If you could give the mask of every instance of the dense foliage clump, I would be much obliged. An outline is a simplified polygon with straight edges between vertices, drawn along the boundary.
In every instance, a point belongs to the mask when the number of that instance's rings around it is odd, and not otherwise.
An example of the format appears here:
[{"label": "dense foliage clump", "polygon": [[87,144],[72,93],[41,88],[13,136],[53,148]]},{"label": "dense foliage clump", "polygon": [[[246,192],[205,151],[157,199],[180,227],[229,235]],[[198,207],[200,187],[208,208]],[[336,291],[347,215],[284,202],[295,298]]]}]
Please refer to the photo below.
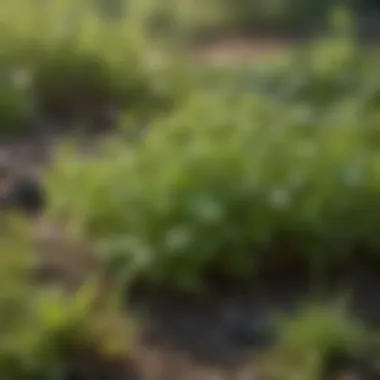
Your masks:
[{"label": "dense foliage clump", "polygon": [[[100,259],[110,287],[138,279],[146,283],[167,284],[176,289],[200,289],[213,274],[226,279],[255,279],[267,269],[280,268],[283,272],[300,266],[319,280],[329,269],[345,265],[358,254],[377,268],[379,263],[380,187],[380,86],[377,75],[379,61],[376,52],[369,53],[352,39],[338,34],[304,46],[295,55],[245,69],[217,69],[191,63],[184,58],[154,67],[152,55],[146,55],[144,40],[125,17],[106,17],[91,3],[56,0],[38,4],[30,0],[4,0],[0,7],[6,16],[2,21],[0,39],[3,53],[0,58],[0,132],[26,132],[45,124],[51,129],[54,124],[104,126],[120,124],[115,138],[110,138],[99,155],[85,157],[74,150],[63,151],[53,164],[46,181],[48,197],[46,219],[66,228],[68,241],[90,242],[87,248]],[[6,379],[92,378],[110,360],[129,353],[130,334],[129,321],[112,302],[104,302],[112,298],[105,290],[96,275],[73,292],[63,286],[41,285],[34,276],[41,254],[25,233],[25,225],[0,219],[0,377]],[[279,363],[287,365],[295,358],[297,372],[304,364],[306,373],[318,374],[332,355],[356,351],[366,333],[338,310],[313,308],[284,327],[275,356]],[[168,8],[150,20],[176,31],[179,19],[185,34],[207,26],[225,22],[233,28],[234,20],[244,16],[243,7],[227,21],[223,12],[231,6],[227,0],[219,13],[213,13],[216,2],[206,9],[195,1],[190,8]],[[134,10],[131,3],[129,19],[140,12],[144,16],[144,4]],[[17,203],[17,192],[13,192],[14,199],[3,213],[11,212]],[[128,139],[130,130],[137,133],[138,139]],[[188,19],[187,9],[194,11]]]},{"label": "dense foliage clump", "polygon": [[55,124],[84,125],[105,127],[115,125],[118,115],[123,112],[134,113],[135,109],[147,112],[151,109],[159,108],[161,103],[172,101],[171,94],[164,94],[153,84],[155,80],[154,67],[149,67],[149,57],[145,57],[146,49],[144,40],[135,28],[123,19],[115,21],[104,18],[90,2],[81,2],[54,0],[47,3],[37,3],[32,0],[26,1],[6,1],[1,4],[1,12],[7,17],[2,22],[0,41],[2,46],[2,55],[0,59],[0,73],[2,80],[0,99],[0,128],[7,132],[13,132],[16,128],[23,127],[22,131],[35,131],[37,127],[46,126],[51,129]]},{"label": "dense foliage clump", "polygon": [[103,157],[73,165],[66,158],[53,177],[51,206],[54,213],[69,216],[73,227],[100,244],[102,254],[108,257],[123,257],[127,263],[131,259],[146,259],[145,273],[151,279],[186,284],[196,284],[210,267],[232,276],[250,274],[264,262],[273,260],[271,252],[279,237],[285,238],[286,244],[296,257],[311,264],[323,262],[329,265],[346,260],[357,244],[363,244],[370,253],[378,252],[380,240],[377,233],[380,183],[377,168],[380,159],[377,147],[377,109],[364,115],[360,98],[348,98],[336,102],[333,109],[314,118],[313,110],[296,103],[291,105],[253,95],[230,96],[204,94],[196,96],[182,109],[152,126],[145,139],[135,146],[113,146]]},{"label": "dense foliage clump", "polygon": [[279,341],[275,348],[269,352],[264,365],[265,371],[270,378],[282,380],[291,379],[297,377],[301,379],[322,379],[347,373],[354,374],[358,376],[369,376],[371,369],[371,363],[366,356],[367,351],[370,346],[369,332],[364,326],[349,314],[347,309],[339,302],[335,304],[312,304],[302,308],[297,314],[280,322],[280,336]]},{"label": "dense foliage clump", "polygon": [[90,281],[73,293],[62,287],[41,286],[36,280],[35,273],[39,258],[29,235],[29,229],[25,228],[25,224],[18,221],[1,219],[2,227],[0,237],[1,256],[0,277],[0,374],[2,378],[19,380],[26,379],[47,379],[60,378],[64,379],[77,378],[93,378],[103,365],[128,352],[131,336],[127,319],[120,323],[120,314],[111,302],[107,305],[99,301],[99,288],[96,282]]}]

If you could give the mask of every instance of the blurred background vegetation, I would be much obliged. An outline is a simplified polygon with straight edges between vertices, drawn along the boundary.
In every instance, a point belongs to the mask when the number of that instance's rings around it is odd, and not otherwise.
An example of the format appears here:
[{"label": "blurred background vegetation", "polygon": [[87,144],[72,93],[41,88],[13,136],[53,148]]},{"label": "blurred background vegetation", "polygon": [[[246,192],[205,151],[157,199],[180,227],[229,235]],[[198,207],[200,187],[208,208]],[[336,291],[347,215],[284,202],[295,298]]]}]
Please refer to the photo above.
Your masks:
[{"label": "blurred background vegetation", "polygon": [[105,1],[95,0],[101,10],[111,17],[119,17],[123,13],[134,20],[139,17],[144,27],[151,36],[177,37],[199,41],[213,39],[218,39],[229,35],[293,37],[303,38],[307,35],[323,32],[327,25],[326,22],[329,11],[337,5],[349,7],[359,21],[360,30],[363,36],[368,36],[372,34],[380,13],[380,6],[374,0],[351,0],[341,1],[331,0],[311,1],[289,0],[235,0],[210,0],[206,2],[186,0],[131,0],[126,2],[122,0]]},{"label": "blurred background vegetation", "polygon": [[[200,297],[211,290],[214,278],[253,287],[267,276],[281,280],[284,273],[307,277],[304,289],[311,289],[305,300],[325,297],[324,286],[340,271],[350,274],[363,264],[379,275],[380,234],[380,87],[379,70],[380,4],[373,1],[229,0],[2,0],[0,6],[0,141],[6,145],[21,141],[39,146],[40,135],[60,135],[60,144],[44,165],[44,176],[33,181],[47,199],[38,215],[24,215],[23,202],[31,202],[28,191],[12,194],[20,175],[11,165],[19,158],[12,154],[0,169],[0,254],[0,379],[80,380],[128,378],[126,367],[136,358],[133,348],[141,317],[125,307],[125,293],[141,285]],[[273,379],[324,379],[328,364],[349,357],[375,361],[376,336],[342,307],[321,302],[276,325],[277,344],[268,354],[269,363],[278,362],[280,372],[271,375]],[[217,66],[200,55],[198,49],[231,39],[243,39],[248,48],[260,52]],[[96,145],[95,153],[84,152],[82,140],[92,147]],[[34,157],[27,156],[20,165],[28,166]],[[95,138],[101,132],[101,144]]]}]

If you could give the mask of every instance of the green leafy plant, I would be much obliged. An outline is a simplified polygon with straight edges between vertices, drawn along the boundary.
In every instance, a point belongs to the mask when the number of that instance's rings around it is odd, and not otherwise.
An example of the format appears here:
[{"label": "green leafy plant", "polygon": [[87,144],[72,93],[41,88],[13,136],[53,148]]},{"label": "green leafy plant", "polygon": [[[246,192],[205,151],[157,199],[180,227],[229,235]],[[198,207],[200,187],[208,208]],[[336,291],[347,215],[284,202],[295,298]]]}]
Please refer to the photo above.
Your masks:
[{"label": "green leafy plant", "polygon": [[[339,37],[314,46],[296,58],[300,69],[292,72],[302,77],[299,85],[290,96],[291,84],[271,88],[267,96],[260,91],[233,88],[228,78],[219,88],[216,77],[210,79],[209,85],[195,90],[192,84],[203,78],[201,70],[189,70],[184,85],[163,90],[171,82],[165,79],[158,88],[163,92],[176,93],[179,107],[147,124],[144,134],[136,144],[129,144],[124,141],[111,141],[99,157],[79,161],[73,151],[59,158],[48,180],[50,191],[50,211],[54,217],[68,219],[73,232],[95,242],[99,255],[119,268],[138,262],[140,275],[152,282],[171,282],[187,287],[197,287],[211,270],[227,276],[243,277],[277,262],[307,263],[315,279],[322,277],[326,269],[350,260],[356,246],[365,246],[364,255],[377,263],[380,241],[376,232],[379,221],[379,112],[377,105],[377,83],[373,76],[375,58],[369,56],[355,57],[357,46],[350,40]],[[337,78],[342,72],[349,81],[348,87]],[[279,68],[289,74],[288,61]],[[181,83],[177,76],[172,74],[174,84]],[[358,67],[358,76],[350,78]],[[284,99],[286,90],[290,98]]]},{"label": "green leafy plant", "polygon": [[[1,76],[8,83],[1,86],[5,94],[3,104],[5,123],[15,123],[21,118],[30,118],[29,114],[23,110],[26,102],[35,118],[62,121],[74,123],[88,123],[108,126],[115,123],[115,116],[124,111],[132,112],[136,109],[155,107],[156,95],[151,83],[155,71],[147,63],[149,58],[144,55],[148,49],[142,35],[124,19],[115,21],[102,17],[91,2],[81,2],[56,0],[38,3],[32,0],[25,1],[6,1],[1,4],[2,14],[7,15],[6,19],[2,21],[0,41],[4,48],[1,60]],[[20,72],[28,79],[28,88],[26,94],[13,85],[13,77]],[[11,88],[7,85],[11,81]]]},{"label": "green leafy plant", "polygon": [[379,244],[376,231],[379,202],[377,195],[379,185],[377,172],[378,152],[370,147],[369,133],[355,117],[355,107],[342,103],[340,109],[321,120],[305,117],[303,109],[247,96],[242,97],[204,94],[196,96],[183,109],[153,125],[143,140],[135,146],[127,146],[122,142],[112,143],[100,157],[79,163],[75,155],[62,157],[50,176],[51,212],[57,217],[68,218],[72,229],[99,244],[100,254],[107,258],[124,257],[125,262],[146,259],[145,275],[153,281],[171,281],[192,286],[199,282],[210,267],[231,276],[249,274],[263,263],[273,261],[271,248],[279,234],[286,236],[287,243],[299,259],[310,263],[311,268],[339,263],[348,259],[352,246],[363,241],[371,252],[375,253]]},{"label": "green leafy plant", "polygon": [[27,73],[16,68],[2,67],[0,63],[0,81],[1,85],[0,90],[0,123],[5,132],[11,134],[24,129],[26,125],[33,123],[35,120],[35,113],[33,100],[30,85],[30,81]]},{"label": "green leafy plant", "polygon": [[[58,377],[63,379],[73,377],[84,366],[91,364],[94,371],[102,364],[129,352],[132,335],[131,324],[112,304],[106,305],[100,303],[98,298],[99,288],[96,281],[89,281],[74,293],[70,293],[61,288],[42,287],[32,279],[36,255],[25,224],[17,220],[8,219],[4,223],[0,238],[1,255],[0,306],[0,373],[3,378],[22,379],[49,379]],[[92,378],[91,372],[82,378]],[[85,362],[94,359],[93,363]]]},{"label": "green leafy plant", "polygon": [[361,357],[366,351],[369,340],[368,330],[361,324],[352,318],[344,307],[339,303],[334,305],[330,304],[312,304],[298,312],[292,317],[286,319],[280,325],[280,335],[278,344],[267,355],[265,362],[269,365],[265,370],[269,379],[323,379],[326,374],[328,364],[333,358],[356,357]]}]

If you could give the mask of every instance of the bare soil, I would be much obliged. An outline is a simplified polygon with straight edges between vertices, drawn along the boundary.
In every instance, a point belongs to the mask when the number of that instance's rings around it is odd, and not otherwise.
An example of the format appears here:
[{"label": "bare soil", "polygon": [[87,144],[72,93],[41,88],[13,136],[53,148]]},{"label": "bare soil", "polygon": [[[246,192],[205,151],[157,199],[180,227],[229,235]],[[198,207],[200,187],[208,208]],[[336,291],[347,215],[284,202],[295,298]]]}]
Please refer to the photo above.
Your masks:
[{"label": "bare soil", "polygon": [[[139,344],[134,354],[138,374],[145,380],[211,380],[215,379],[236,380],[267,379],[261,375],[266,362],[265,354],[275,343],[277,335],[273,317],[292,314],[310,298],[310,290],[305,279],[294,277],[280,279],[275,283],[259,283],[254,286],[217,291],[211,290],[198,297],[191,297],[158,290],[137,294],[128,304],[126,309],[138,315],[142,324],[142,328]],[[380,291],[380,281],[376,273],[366,269],[359,269],[330,284],[323,298],[326,302],[338,299],[345,291],[350,290],[351,302],[349,306],[353,315],[374,326],[380,327],[380,309],[377,305],[377,296]],[[369,380],[380,378],[380,372],[372,361],[362,367],[352,360],[343,364],[331,379],[341,379],[340,374],[357,374],[356,379]]]}]

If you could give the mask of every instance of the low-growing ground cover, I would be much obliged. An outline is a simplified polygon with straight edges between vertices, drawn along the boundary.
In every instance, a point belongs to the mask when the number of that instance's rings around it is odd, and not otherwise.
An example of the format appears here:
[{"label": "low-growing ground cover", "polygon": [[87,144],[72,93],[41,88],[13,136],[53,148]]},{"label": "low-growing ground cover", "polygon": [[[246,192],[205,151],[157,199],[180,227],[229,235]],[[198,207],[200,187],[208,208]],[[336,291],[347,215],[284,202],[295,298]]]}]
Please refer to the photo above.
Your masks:
[{"label": "low-growing ground cover", "polygon": [[[186,379],[193,376],[200,380],[216,375],[222,379],[242,379],[260,374],[275,379],[292,379],[297,373],[303,379],[325,379],[324,374],[340,376],[345,369],[349,374],[370,375],[377,376],[376,365],[378,342],[375,334],[348,314],[344,303],[333,300],[332,304],[311,304],[294,315],[284,310],[273,308],[271,313],[258,305],[246,303],[242,314],[237,314],[231,299],[218,304],[210,297],[200,310],[191,298],[167,304],[165,309],[154,307],[154,302],[150,304],[152,316],[163,315],[168,329],[165,336],[169,341],[157,343],[139,342],[135,339],[141,325],[131,322],[139,315],[129,314],[120,310],[112,288],[102,289],[97,281],[88,281],[77,290],[69,291],[64,283],[44,284],[37,282],[34,273],[39,257],[29,236],[29,227],[19,220],[3,219],[0,243],[2,251],[1,301],[2,319],[0,374],[6,378],[19,379],[53,379],[57,377],[64,379]],[[259,339],[268,339],[268,335],[279,344],[260,346]],[[252,345],[260,349],[260,355],[249,352]],[[283,283],[276,291],[278,297],[285,288]],[[210,313],[207,317],[201,310],[206,306]],[[267,301],[277,302],[267,293]],[[143,311],[140,298],[139,313]],[[180,342],[182,335],[182,346],[174,346]],[[170,337],[177,339],[170,343]],[[188,357],[189,349],[193,356]],[[144,325],[150,329],[155,326]],[[248,359],[248,365],[243,363]]]},{"label": "low-growing ground cover", "polygon": [[3,53],[0,60],[0,68],[2,83],[0,98],[0,131],[2,135],[18,133],[38,132],[47,128],[50,132],[56,124],[62,124],[66,127],[80,124],[97,129],[103,129],[114,125],[121,112],[139,110],[143,113],[152,112],[163,103],[170,105],[174,99],[165,97],[170,94],[161,93],[155,84],[155,73],[145,52],[150,52],[146,42],[131,23],[127,23],[125,19],[111,20],[106,19],[88,2],[63,1],[59,0],[38,4],[32,0],[25,1],[4,1],[1,5],[1,13],[7,16],[2,22],[2,28],[0,37]]},{"label": "low-growing ground cover", "polygon": [[[264,355],[282,371],[269,374],[276,379],[294,378],[294,372],[306,379],[323,378],[326,367],[347,367],[346,357],[365,362],[376,358],[377,342],[368,339],[368,331],[340,310],[330,306],[312,308],[285,327],[263,321],[293,304],[310,295],[309,288],[320,291],[333,274],[335,279],[364,263],[378,274],[380,186],[378,142],[379,88],[376,72],[378,60],[349,39],[338,36],[305,47],[297,54],[243,68],[213,68],[183,59],[152,71],[144,65],[140,43],[135,46],[130,29],[118,23],[105,24],[93,13],[87,14],[70,38],[59,32],[54,17],[40,29],[35,29],[41,15],[36,13],[29,24],[5,23],[3,38],[7,53],[2,61],[4,77],[4,126],[28,126],[36,118],[81,120],[103,119],[99,112],[120,106],[123,116],[113,135],[91,156],[70,147],[55,158],[46,178],[47,207],[43,222],[61,225],[65,242],[41,246],[29,241],[15,253],[22,234],[21,226],[4,230],[4,285],[0,285],[4,300],[4,339],[0,339],[0,378],[93,378],[128,378],[125,371],[118,369],[120,355],[125,365],[134,354],[129,347],[106,353],[103,346],[115,335],[125,344],[133,340],[119,323],[120,309],[98,309],[98,286],[92,284],[69,292],[67,283],[52,290],[52,284],[36,284],[29,279],[34,270],[20,260],[21,273],[11,273],[13,259],[62,257],[61,266],[81,267],[80,258],[87,249],[98,265],[83,271],[92,278],[93,270],[106,279],[101,284],[103,299],[113,299],[114,291],[132,285],[133,306],[144,318],[149,308],[154,323],[163,322],[165,326],[156,326],[168,343],[182,339],[179,356],[191,346],[198,351],[198,360],[211,361],[218,357],[228,368],[222,376],[240,379],[242,367],[230,358],[241,359],[259,342],[273,339],[280,344]],[[160,373],[143,353],[137,361],[146,378],[206,378],[211,373],[190,371],[191,363],[176,369],[178,356],[167,354],[168,372]],[[80,373],[70,376],[73,355],[80,357],[87,357]],[[135,294],[135,285],[154,285],[157,293]],[[268,370],[265,359],[248,374]],[[8,3],[10,15],[19,10],[20,3]],[[166,305],[160,287],[174,297]],[[374,291],[378,284],[375,279],[364,289]],[[131,139],[135,127],[142,132],[137,140]],[[51,16],[62,2],[51,2]],[[103,363],[116,374],[102,374]],[[221,296],[214,279],[227,295]],[[370,297],[372,314],[376,297]],[[102,368],[87,363],[89,357]],[[122,314],[122,322],[129,321],[129,315]],[[291,297],[283,293],[289,284]],[[197,294],[187,299],[183,293]]]},{"label": "low-growing ground cover", "polygon": [[[377,226],[379,184],[377,143],[378,113],[375,67],[376,57],[358,56],[357,46],[348,41],[334,41],[303,52],[291,60],[260,72],[261,76],[251,71],[214,72],[215,78],[208,77],[207,70],[197,77],[207,79],[210,87],[190,93],[178,110],[147,125],[146,133],[133,143],[117,138],[108,142],[99,156],[80,159],[69,149],[59,156],[47,182],[50,195],[47,216],[55,221],[67,222],[69,236],[92,241],[94,253],[115,278],[169,286],[173,289],[208,291],[210,275],[222,278],[226,287],[228,279],[239,282],[244,278],[258,286],[262,274],[275,269],[278,277],[300,266],[309,279],[298,286],[323,285],[333,272],[369,262],[376,273],[379,244]],[[338,338],[331,333],[314,332],[314,326],[329,324],[331,307],[321,314],[315,309],[306,314],[306,327],[296,327],[290,331],[299,336],[281,344],[268,356],[282,371],[270,375],[280,379],[293,378],[294,371],[304,378],[324,378],[325,365],[333,368],[349,367],[363,355],[354,324],[344,324],[338,312],[339,322],[331,322],[333,326],[343,326]],[[190,308],[186,315],[162,313],[163,319],[168,321],[167,334],[176,330],[174,323],[187,330],[193,318],[213,321],[216,329],[219,311],[206,318]],[[236,316],[243,333],[249,335],[252,328],[263,332],[268,327],[256,321],[248,327]],[[212,326],[204,322],[204,345],[219,352],[211,342]],[[220,328],[236,338],[241,332],[222,324]],[[359,363],[352,371],[367,371],[371,365]],[[255,321],[260,308],[251,313],[241,312]],[[319,64],[315,61],[316,54],[324,55]],[[270,73],[274,73],[284,81],[273,80]],[[200,346],[187,335],[190,345]],[[160,314],[159,308],[153,309],[153,314]],[[253,341],[261,338],[253,333]],[[166,308],[177,305],[169,302]]]},{"label": "low-growing ground cover", "polygon": [[94,378],[105,379],[112,368],[125,377],[131,368],[123,370],[133,339],[131,324],[112,298],[105,300],[100,297],[99,283],[95,276],[73,292],[67,290],[64,283],[52,285],[40,283],[36,276],[40,258],[32,239],[30,228],[22,220],[2,216],[0,242],[1,251],[0,344],[0,373],[3,378],[14,379],[51,379],[58,378],[65,379]]},{"label": "low-growing ground cover", "polygon": [[[79,163],[77,159],[64,156],[51,178],[51,211],[59,217],[69,218],[72,229],[98,243],[100,252],[107,260],[128,263],[142,260],[148,278],[160,281],[172,280],[176,284],[195,285],[210,268],[230,276],[252,275],[269,262],[273,264],[277,254],[283,257],[285,246],[290,256],[283,259],[305,262],[312,268],[321,265],[331,266],[348,260],[358,246],[364,247],[361,254],[376,260],[378,245],[377,224],[378,192],[376,128],[377,110],[365,113],[360,99],[337,101],[333,111],[328,111],[315,118],[301,105],[291,106],[253,96],[206,95],[196,95],[185,108],[153,125],[144,139],[134,147],[118,143],[111,144],[104,155]],[[280,249],[273,249],[280,241]]]}]

